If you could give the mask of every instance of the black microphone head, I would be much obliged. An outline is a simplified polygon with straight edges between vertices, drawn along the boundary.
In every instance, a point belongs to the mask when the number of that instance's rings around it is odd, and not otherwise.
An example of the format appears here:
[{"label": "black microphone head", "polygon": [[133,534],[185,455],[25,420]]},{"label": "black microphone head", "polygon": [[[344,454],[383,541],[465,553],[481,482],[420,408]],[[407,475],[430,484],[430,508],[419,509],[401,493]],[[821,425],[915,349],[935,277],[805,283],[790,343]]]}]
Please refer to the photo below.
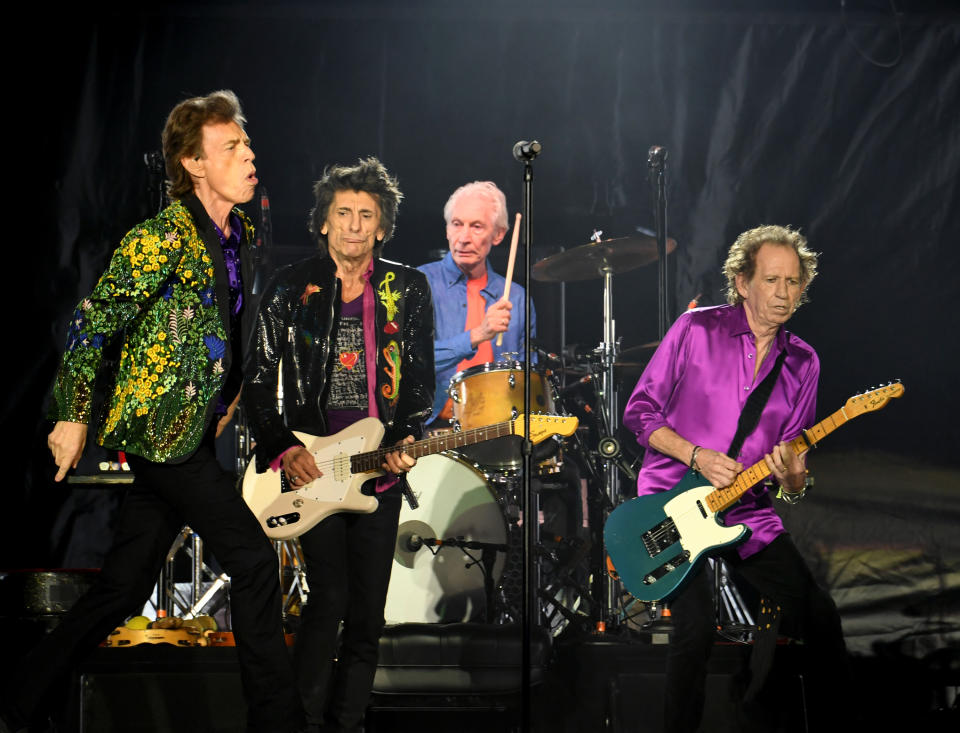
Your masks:
[{"label": "black microphone head", "polygon": [[653,165],[662,165],[665,161],[667,157],[667,150],[661,146],[653,145],[648,152],[648,164]]},{"label": "black microphone head", "polygon": [[542,151],[542,145],[537,141],[518,141],[513,148],[513,157],[520,162],[531,160],[537,156]]}]

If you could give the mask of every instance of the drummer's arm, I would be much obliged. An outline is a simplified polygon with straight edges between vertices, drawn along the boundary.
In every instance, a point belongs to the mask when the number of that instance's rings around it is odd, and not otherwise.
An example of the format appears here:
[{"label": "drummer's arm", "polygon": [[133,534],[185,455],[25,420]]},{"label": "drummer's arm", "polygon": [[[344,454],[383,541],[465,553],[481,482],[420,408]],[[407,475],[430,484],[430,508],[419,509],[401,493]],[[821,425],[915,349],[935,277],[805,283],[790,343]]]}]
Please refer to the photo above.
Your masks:
[{"label": "drummer's arm", "polygon": [[434,343],[434,351],[435,367],[438,372],[447,369],[455,367],[464,359],[472,357],[475,353],[476,347],[471,344],[471,333],[463,331],[449,338],[443,339],[437,339]]}]

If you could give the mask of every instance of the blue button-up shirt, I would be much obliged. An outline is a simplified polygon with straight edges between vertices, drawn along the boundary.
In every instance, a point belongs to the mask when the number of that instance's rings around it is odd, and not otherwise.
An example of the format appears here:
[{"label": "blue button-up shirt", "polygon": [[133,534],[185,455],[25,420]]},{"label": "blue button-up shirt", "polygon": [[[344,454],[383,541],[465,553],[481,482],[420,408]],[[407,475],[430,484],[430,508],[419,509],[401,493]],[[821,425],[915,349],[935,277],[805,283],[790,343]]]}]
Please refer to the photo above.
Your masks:
[{"label": "blue button-up shirt", "polygon": [[[434,407],[430,420],[434,420],[448,399],[447,390],[460,362],[475,355],[476,349],[471,347],[469,331],[465,331],[467,311],[467,276],[456,266],[449,252],[440,260],[418,267],[427,277],[433,296],[435,324],[435,351],[436,387]],[[495,338],[492,343],[495,362],[505,361],[503,353],[517,352],[523,359],[525,330],[524,309],[525,292],[522,286],[512,283],[509,299],[513,306],[509,328],[504,334],[502,345],[498,347]],[[487,286],[480,291],[488,307],[503,296],[506,280],[493,270],[488,259],[487,264]],[[531,336],[536,337],[536,321],[535,310],[531,302]]]}]

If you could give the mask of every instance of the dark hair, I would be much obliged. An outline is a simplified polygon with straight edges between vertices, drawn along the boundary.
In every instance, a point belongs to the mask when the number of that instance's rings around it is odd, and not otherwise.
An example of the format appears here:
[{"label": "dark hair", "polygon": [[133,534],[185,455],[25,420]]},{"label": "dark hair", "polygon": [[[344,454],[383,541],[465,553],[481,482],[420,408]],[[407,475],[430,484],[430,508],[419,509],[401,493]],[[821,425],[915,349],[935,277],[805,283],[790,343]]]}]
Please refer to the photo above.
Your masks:
[{"label": "dark hair", "polygon": [[326,254],[327,248],[327,239],[322,230],[327,217],[336,192],[348,190],[368,193],[376,199],[380,210],[381,227],[384,233],[383,240],[374,248],[374,254],[378,256],[384,244],[393,236],[398,208],[403,195],[399,189],[397,179],[390,176],[381,162],[373,156],[359,160],[355,166],[344,166],[338,165],[327,167],[322,176],[314,185],[315,206],[309,214],[308,229],[316,237],[319,248]]},{"label": "dark hair", "polygon": [[172,198],[178,199],[190,194],[194,188],[193,179],[180,163],[182,158],[194,158],[202,155],[202,128],[208,124],[236,122],[242,129],[246,122],[237,95],[229,90],[219,90],[202,97],[194,97],[178,103],[169,114],[162,135],[162,146],[167,176],[167,193]]}]

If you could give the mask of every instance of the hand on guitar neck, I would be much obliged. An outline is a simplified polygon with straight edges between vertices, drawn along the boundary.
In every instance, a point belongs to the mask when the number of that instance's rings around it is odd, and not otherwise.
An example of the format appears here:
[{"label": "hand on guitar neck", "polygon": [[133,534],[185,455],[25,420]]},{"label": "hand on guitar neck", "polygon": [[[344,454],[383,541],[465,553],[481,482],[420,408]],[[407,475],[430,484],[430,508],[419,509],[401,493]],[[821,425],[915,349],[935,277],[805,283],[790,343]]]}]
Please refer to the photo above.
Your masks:
[{"label": "hand on guitar neck", "polygon": [[[671,456],[689,465],[696,446],[696,458],[691,466],[716,488],[725,488],[731,485],[743,470],[743,464],[716,450],[703,447],[698,447],[667,427],[661,427],[650,435],[650,446],[660,452]],[[805,464],[805,452],[799,455],[785,442],[781,442],[764,456],[767,466],[780,485],[790,492],[797,492],[802,490],[806,473]]]},{"label": "hand on guitar neck", "polygon": [[[288,480],[295,487],[303,486],[324,475],[317,466],[315,459],[304,446],[295,446],[283,454],[281,463]],[[385,471],[397,475],[408,471],[416,465],[416,459],[402,450],[398,450],[385,454],[382,466]],[[413,435],[408,435],[404,440],[398,441],[397,446],[415,443]]]},{"label": "hand on guitar neck", "polygon": [[[398,475],[408,471],[416,465],[416,459],[401,449],[386,454],[384,462],[381,466],[388,472]],[[404,440],[398,441],[395,445],[400,447],[406,444],[411,444],[416,441],[412,435],[408,435]]]},{"label": "hand on guitar neck", "polygon": [[793,450],[787,442],[781,442],[769,453],[764,455],[764,459],[771,473],[783,489],[790,493],[797,493],[803,490],[806,476],[805,460],[807,455],[806,451],[799,453]]}]

